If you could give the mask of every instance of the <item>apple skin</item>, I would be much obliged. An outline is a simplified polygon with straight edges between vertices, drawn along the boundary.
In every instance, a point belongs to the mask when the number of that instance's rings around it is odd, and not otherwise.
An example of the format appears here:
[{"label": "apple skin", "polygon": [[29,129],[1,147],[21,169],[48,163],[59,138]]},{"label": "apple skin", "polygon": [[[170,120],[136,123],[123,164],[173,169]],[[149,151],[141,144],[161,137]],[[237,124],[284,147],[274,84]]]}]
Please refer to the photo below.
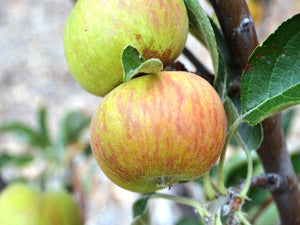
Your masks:
[{"label": "apple skin", "polygon": [[160,72],[158,73],[139,77],[122,84],[109,93],[103,100],[97,109],[93,117],[91,127],[91,144],[94,156],[103,172],[116,184],[125,189],[135,192],[146,193],[158,190],[178,182],[192,180],[199,177],[209,170],[216,162],[222,150],[226,133],[226,118],[222,102],[213,87],[204,79],[194,74],[186,72]]},{"label": "apple skin", "polygon": [[188,32],[188,18],[186,9],[183,0],[105,0],[79,0],[71,12],[68,18],[65,29],[64,38],[64,47],[66,60],[71,73],[75,79],[84,89],[93,94],[99,96],[104,96],[110,91],[118,85],[122,83],[123,77],[123,71],[121,59],[124,48],[129,44],[137,48],[139,52],[145,59],[154,58],[159,58],[165,66],[171,63],[181,54],[185,44]]},{"label": "apple skin", "polygon": [[41,201],[41,197],[40,193],[33,189],[21,184],[14,184],[6,187],[0,194],[0,225],[16,225],[20,224],[29,225],[38,225],[40,221],[42,221],[41,207],[33,207],[36,206],[42,205]]},{"label": "apple skin", "polygon": [[77,205],[70,195],[62,191],[48,192],[42,193],[27,185],[20,183],[15,183],[6,187],[0,194],[0,224],[3,225],[74,225],[82,225],[79,209]]},{"label": "apple skin", "polygon": [[46,202],[45,209],[44,220],[46,220],[48,225],[82,225],[82,219],[81,219],[79,210],[78,206],[69,194],[65,192],[61,191],[51,191],[53,192],[48,192],[45,194]]}]

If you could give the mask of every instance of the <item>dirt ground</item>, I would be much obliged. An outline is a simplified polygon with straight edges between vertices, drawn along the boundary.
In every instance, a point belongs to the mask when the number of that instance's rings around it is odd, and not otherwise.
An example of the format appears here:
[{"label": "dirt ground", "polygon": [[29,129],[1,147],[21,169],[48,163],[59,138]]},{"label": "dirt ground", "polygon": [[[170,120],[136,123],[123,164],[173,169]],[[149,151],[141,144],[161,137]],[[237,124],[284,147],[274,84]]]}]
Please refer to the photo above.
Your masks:
[{"label": "dirt ground", "polygon": [[[52,134],[56,132],[58,120],[69,110],[79,110],[88,114],[93,114],[101,99],[86,92],[76,83],[70,74],[64,57],[63,42],[64,25],[73,5],[72,0],[49,0],[45,1],[29,0],[0,0],[0,120],[0,124],[9,121],[20,120],[35,125],[38,108],[43,105],[47,108],[49,115],[49,123]],[[94,162],[90,162],[98,170],[97,175],[90,181],[93,187],[89,196],[86,225],[104,225],[111,224],[120,225],[129,224],[131,220],[131,205],[137,195],[117,187],[108,180],[96,166]],[[260,42],[277,28],[279,24],[293,15],[300,12],[300,4],[298,0],[274,0],[272,5],[265,10],[265,20],[258,26],[258,35]],[[169,203],[159,202],[155,212],[156,217],[162,219],[158,222],[153,224],[168,225],[172,218],[165,215],[170,211]],[[289,147],[294,148],[299,145],[300,129],[299,121],[300,115],[300,110],[298,110],[297,119],[293,126],[292,136],[289,141]],[[0,136],[0,150],[7,148],[17,151],[19,147],[9,136]],[[194,42],[193,38],[188,38],[188,45],[194,48],[199,48],[198,55],[204,61],[209,58],[206,51],[201,48]]]}]

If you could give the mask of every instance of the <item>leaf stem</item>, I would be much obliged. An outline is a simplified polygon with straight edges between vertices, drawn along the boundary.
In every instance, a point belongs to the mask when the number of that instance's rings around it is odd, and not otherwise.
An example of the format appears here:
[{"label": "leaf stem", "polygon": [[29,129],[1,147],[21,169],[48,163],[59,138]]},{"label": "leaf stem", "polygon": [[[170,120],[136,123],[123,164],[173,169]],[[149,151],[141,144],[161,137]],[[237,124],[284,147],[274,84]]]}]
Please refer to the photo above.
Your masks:
[{"label": "leaf stem", "polygon": [[155,194],[151,195],[151,198],[159,198],[173,201],[174,202],[190,206],[194,207],[199,213],[202,218],[209,217],[210,215],[210,214],[206,209],[202,207],[201,203],[193,199],[179,196],[171,195],[160,193],[153,193]]},{"label": "leaf stem", "polygon": [[215,218],[215,225],[222,225],[221,216],[220,217],[220,212],[218,212]]},{"label": "leaf stem", "polygon": [[[244,151],[246,155],[247,161],[247,175],[246,180],[244,184],[243,188],[239,195],[239,198],[242,200],[244,200],[248,192],[251,185],[252,178],[253,174],[253,164],[251,156],[251,152],[246,150],[243,146]],[[238,143],[239,143],[242,147],[241,142],[239,138],[238,135],[236,135],[236,139]]]},{"label": "leaf stem", "polygon": [[235,212],[237,216],[241,219],[241,222],[245,225],[251,225],[251,224],[246,218],[241,210],[239,210]]},{"label": "leaf stem", "polygon": [[225,194],[227,193],[227,190],[224,185],[224,167],[226,152],[228,146],[233,135],[236,131],[239,125],[241,124],[242,120],[239,116],[231,126],[227,133],[225,141],[222,152],[220,158],[218,169],[217,186],[218,190],[220,193]]},{"label": "leaf stem", "polygon": [[206,193],[208,198],[210,199],[208,200],[212,200],[215,199],[214,189],[211,183],[210,176],[209,177],[209,172],[207,172],[207,173],[203,175],[203,181],[205,192]]}]

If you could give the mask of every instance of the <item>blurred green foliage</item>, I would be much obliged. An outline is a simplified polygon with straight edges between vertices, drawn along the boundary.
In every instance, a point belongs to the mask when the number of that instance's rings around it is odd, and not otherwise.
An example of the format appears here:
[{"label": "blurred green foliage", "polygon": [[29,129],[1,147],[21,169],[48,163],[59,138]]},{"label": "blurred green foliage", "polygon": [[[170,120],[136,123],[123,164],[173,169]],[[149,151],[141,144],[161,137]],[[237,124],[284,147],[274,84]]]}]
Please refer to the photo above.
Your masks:
[{"label": "blurred green foliage", "polygon": [[[72,159],[72,154],[77,154],[69,151],[71,146],[75,146],[78,152],[87,152],[89,155],[91,151],[89,142],[81,140],[85,129],[90,126],[91,116],[78,111],[69,111],[59,121],[57,134],[53,135],[49,132],[47,111],[45,107],[41,107],[38,112],[37,119],[37,127],[33,127],[28,124],[21,121],[17,121],[7,122],[0,125],[0,135],[6,133],[13,135],[21,141],[23,145],[27,146],[28,150],[19,154],[12,153],[10,149],[0,149],[0,169],[4,169],[8,166],[14,166],[20,169],[37,159],[41,159],[52,165],[55,171],[45,171],[45,173],[41,175],[40,179],[43,180],[53,172],[54,173],[60,169],[64,171],[64,173],[68,173],[69,164]],[[20,177],[15,179],[20,179]]]}]

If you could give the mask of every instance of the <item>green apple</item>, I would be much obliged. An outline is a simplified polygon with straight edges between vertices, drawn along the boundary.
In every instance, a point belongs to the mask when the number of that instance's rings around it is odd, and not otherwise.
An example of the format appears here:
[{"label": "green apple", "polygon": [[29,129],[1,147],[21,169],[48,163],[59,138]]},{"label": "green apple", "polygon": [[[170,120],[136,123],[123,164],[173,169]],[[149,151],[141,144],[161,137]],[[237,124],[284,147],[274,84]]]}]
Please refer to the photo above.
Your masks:
[{"label": "green apple", "polygon": [[44,220],[46,220],[48,225],[80,225],[82,224],[80,216],[80,214],[78,206],[74,201],[70,195],[65,192],[59,191],[51,191],[53,192],[48,192],[45,194],[45,201],[44,216]]},{"label": "green apple", "polygon": [[183,49],[186,41],[188,30],[188,18],[186,9],[183,0],[86,0],[79,0],[76,4],[69,16],[66,24],[64,36],[64,45],[66,60],[72,75],[79,84],[85,89],[91,93],[102,97],[122,82],[123,76],[123,71],[121,60],[123,49],[129,44],[137,48],[139,52],[145,59],[154,58],[158,58],[166,65],[170,64],[179,56]]},{"label": "green apple", "polygon": [[81,225],[82,223],[78,206],[69,194],[61,191],[49,192],[42,193],[27,185],[19,183],[15,183],[8,186],[0,193],[0,224],[3,225]]},{"label": "green apple", "polygon": [[37,191],[22,184],[15,184],[6,187],[0,194],[0,225],[20,225],[18,224],[26,225],[38,225],[43,220],[42,211],[42,206],[43,204],[41,200],[41,194]]},{"label": "green apple", "polygon": [[136,192],[144,193],[156,191],[180,181],[188,181],[199,177],[209,170],[216,162],[222,150],[226,133],[226,118],[222,102],[213,87],[204,79],[194,74],[186,72],[161,72],[139,77],[122,84],[106,95],[93,116],[91,127],[91,144],[94,155],[101,169],[111,180],[122,188]]}]

